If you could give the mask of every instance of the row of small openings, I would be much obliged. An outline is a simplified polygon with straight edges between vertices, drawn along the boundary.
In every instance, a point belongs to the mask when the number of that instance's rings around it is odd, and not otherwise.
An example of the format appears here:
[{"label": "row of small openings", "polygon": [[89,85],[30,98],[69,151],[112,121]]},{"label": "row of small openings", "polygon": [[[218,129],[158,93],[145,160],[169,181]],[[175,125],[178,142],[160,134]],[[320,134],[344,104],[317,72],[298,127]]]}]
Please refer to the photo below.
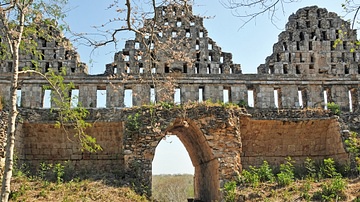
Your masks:
[{"label": "row of small openings", "polygon": [[[162,16],[165,16],[169,10],[168,8],[164,7],[162,10]],[[176,11],[178,10],[174,7],[173,9],[172,7],[171,14],[174,16],[176,16],[176,13],[180,11]],[[179,10],[181,11],[181,15],[184,15],[184,10]]]},{"label": "row of small openings", "polygon": [[[51,98],[52,91],[48,89],[43,91],[42,106],[44,108],[50,108],[52,107]],[[71,89],[73,90],[69,91],[69,97],[71,98],[70,103],[71,101],[71,108],[74,108],[78,106],[79,100],[79,89]],[[16,103],[18,107],[22,107],[22,91],[20,87],[18,90],[17,88],[17,99]]]},{"label": "row of small openings", "polygon": [[[182,26],[182,22],[181,18],[177,18],[176,25],[176,27],[181,27]],[[168,19],[164,19],[164,26],[168,26],[169,24],[169,23]]]},{"label": "row of small openings", "polygon": [[[347,41],[343,41],[339,44],[340,43],[336,44],[335,45],[335,41],[331,41],[330,44],[331,48],[330,46],[331,51],[335,51],[337,49],[335,48],[341,47],[341,43],[342,44],[342,48],[343,50],[347,50],[348,49],[348,45]],[[353,53],[355,53],[354,51]]]},{"label": "row of small openings", "polygon": [[[197,40],[196,39],[195,50],[200,50],[200,42],[201,41]],[[208,42],[208,50],[213,50],[213,44],[210,42]]]},{"label": "row of small openings", "polygon": [[[213,53],[211,51],[208,55],[208,61],[212,62],[216,62],[214,59]],[[196,54],[196,61],[201,61],[201,54],[202,53],[198,52]],[[222,62],[223,64],[224,60],[223,56],[220,56],[219,61],[221,64]]]},{"label": "row of small openings", "polygon": [[[31,55],[32,60],[33,59],[44,60],[45,58],[45,51],[46,50],[42,49],[39,58],[35,58],[35,54]],[[70,55],[70,51],[68,50],[66,51],[65,52],[65,56],[64,54],[65,58],[63,59],[67,60],[70,60],[71,59]],[[58,59],[58,56],[56,50],[53,50],[53,59]],[[60,56],[59,59],[62,59]]]},{"label": "row of small openings", "polygon": [[[306,28],[311,28],[311,20],[310,22],[309,20],[305,22],[306,26]],[[319,28],[323,28],[322,25],[322,20],[318,20],[318,22],[317,27]],[[334,27],[333,21],[332,19],[328,20],[329,24],[329,25],[331,28]],[[301,29],[300,27],[300,23],[298,20],[296,23],[296,29]]]},{"label": "row of small openings", "polygon": [[[348,92],[348,101],[349,111],[352,112],[353,112],[353,108],[356,107],[357,103],[353,101],[354,93],[356,98],[357,90],[355,89],[349,89]],[[331,95],[331,93],[330,89],[325,89],[323,92],[324,105],[324,109],[326,110],[328,109],[327,105],[329,100],[329,95]]]},{"label": "row of small openings", "polygon": [[[331,53],[331,61],[332,63],[339,62],[347,62],[347,60],[346,53],[341,53],[341,57],[338,57],[334,56],[334,53]],[[356,61],[356,54],[353,53],[353,61]]]},{"label": "row of small openings", "polygon": [[[320,41],[327,40],[328,40],[327,33],[327,31],[321,31],[321,34]],[[311,32],[310,36],[310,40],[316,41],[318,37],[316,36],[316,32]],[[305,36],[304,32],[300,32],[299,37],[300,41],[304,41],[305,40]],[[293,38],[293,33],[291,32],[289,32],[289,41],[293,41],[294,37]],[[337,34],[336,38],[338,39],[339,36]],[[298,40],[297,42],[299,42]],[[285,50],[285,47],[284,48]]]}]

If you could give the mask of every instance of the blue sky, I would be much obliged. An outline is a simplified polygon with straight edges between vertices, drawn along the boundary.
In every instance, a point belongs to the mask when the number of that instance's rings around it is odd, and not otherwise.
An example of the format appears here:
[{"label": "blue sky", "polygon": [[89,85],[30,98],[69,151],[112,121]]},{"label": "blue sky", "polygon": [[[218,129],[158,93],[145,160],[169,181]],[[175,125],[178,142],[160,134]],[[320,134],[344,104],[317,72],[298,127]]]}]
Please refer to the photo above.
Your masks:
[{"label": "blue sky", "polygon": [[[283,30],[289,15],[296,12],[299,8],[315,5],[325,8],[329,11],[335,12],[341,16],[345,15],[342,11],[341,4],[344,0],[304,0],[289,4],[284,4],[284,14],[281,9],[277,14],[277,18],[275,22],[276,26],[269,20],[268,14],[261,15],[240,29],[243,20],[233,16],[231,12],[222,6],[218,0],[212,1],[196,0],[193,9],[194,14],[202,16],[211,16],[211,18],[204,20],[204,24],[208,32],[208,36],[213,39],[224,52],[231,52],[235,63],[241,64],[243,73],[256,73],[256,68],[265,61],[265,58],[271,54],[273,44],[277,42],[278,34]],[[103,0],[99,1],[91,0],[74,0],[70,2],[68,16],[66,21],[74,32],[83,33],[97,33],[92,27],[102,25],[118,15],[114,11],[106,9],[114,0]],[[162,141],[157,148],[153,168],[153,173],[158,174],[193,173],[193,168],[186,151],[180,142],[177,138],[169,138],[165,141]],[[118,38],[121,40],[117,48],[112,44],[95,50],[90,57],[92,51],[92,47],[82,46],[78,44],[74,44],[78,51],[83,62],[88,63],[91,74],[103,73],[106,64],[112,62],[114,53],[122,49],[125,39],[132,39],[135,34],[124,32]],[[344,18],[350,18],[350,16]]]}]

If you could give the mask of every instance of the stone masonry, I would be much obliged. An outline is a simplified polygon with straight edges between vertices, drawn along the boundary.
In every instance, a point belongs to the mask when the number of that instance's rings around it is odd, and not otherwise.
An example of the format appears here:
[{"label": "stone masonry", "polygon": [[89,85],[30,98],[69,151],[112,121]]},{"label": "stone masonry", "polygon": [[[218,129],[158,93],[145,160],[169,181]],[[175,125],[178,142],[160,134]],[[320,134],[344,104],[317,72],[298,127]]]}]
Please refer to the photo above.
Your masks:
[{"label": "stone masonry", "polygon": [[[45,107],[45,80],[35,75],[21,75],[19,105],[22,122],[18,124],[16,148],[19,160],[34,169],[42,162],[59,162],[68,161],[76,170],[89,169],[107,173],[118,172],[124,181],[135,184],[139,192],[151,195],[151,168],[156,146],[167,134],[177,135],[185,146],[195,168],[194,187],[196,199],[207,201],[222,200],[221,189],[225,182],[232,179],[250,165],[260,165],[264,159],[272,165],[278,165],[289,155],[300,165],[307,156],[317,160],[330,157],[341,163],[347,163],[349,158],[342,141],[349,128],[356,128],[359,119],[360,52],[352,45],[357,39],[356,31],[350,29],[350,25],[336,14],[315,6],[303,8],[291,16],[285,30],[279,36],[279,41],[274,44],[274,51],[258,69],[258,74],[243,74],[239,64],[232,63],[232,55],[223,51],[209,36],[201,17],[193,15],[191,7],[173,4],[155,8],[156,20],[146,19],[143,27],[133,40],[128,40],[123,50],[115,54],[114,61],[106,65],[105,73],[98,75],[88,75],[86,65],[80,62],[79,56],[71,47],[70,41],[52,26],[46,25],[39,20],[39,26],[56,36],[56,40],[37,39],[40,56],[22,54],[20,68],[37,68],[44,72],[51,70],[58,72],[63,66],[68,71],[64,82],[74,82],[75,88],[71,93],[78,91],[78,101],[91,112],[87,120],[94,125],[86,132],[95,137],[104,150],[93,154],[82,152],[79,148],[77,140],[67,136],[65,132],[55,128],[56,114]],[[11,60],[1,60],[0,65],[0,93],[5,106],[9,99]],[[231,102],[252,105],[247,110],[202,103],[206,100]],[[324,109],[328,102],[336,102],[347,115],[340,119]],[[161,105],[162,101],[188,103],[170,108]],[[141,127],[132,127],[135,122],[141,123]],[[98,98],[102,92],[105,96],[103,101]],[[161,103],[153,107],[150,102]],[[99,108],[102,101],[106,107]],[[348,128],[344,122],[351,122]]]}]

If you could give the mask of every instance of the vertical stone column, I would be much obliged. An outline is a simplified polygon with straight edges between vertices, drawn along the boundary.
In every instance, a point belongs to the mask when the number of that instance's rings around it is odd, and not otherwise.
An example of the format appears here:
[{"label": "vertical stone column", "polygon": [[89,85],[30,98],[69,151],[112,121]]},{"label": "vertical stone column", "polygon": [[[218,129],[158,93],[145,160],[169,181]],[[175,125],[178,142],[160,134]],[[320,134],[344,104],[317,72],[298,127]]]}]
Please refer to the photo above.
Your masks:
[{"label": "vertical stone column", "polygon": [[21,90],[22,94],[21,99],[21,107],[31,108],[35,108],[42,107],[43,99],[43,89],[41,85],[37,84],[24,84],[26,85],[22,85]]},{"label": "vertical stone column", "polygon": [[106,101],[106,107],[124,107],[124,86],[119,84],[110,84],[106,86],[106,91],[107,96]]},{"label": "vertical stone column", "polygon": [[81,102],[84,108],[85,107],[90,107],[95,108],[97,103],[97,86],[95,85],[82,85],[80,86],[79,87],[79,102]]}]

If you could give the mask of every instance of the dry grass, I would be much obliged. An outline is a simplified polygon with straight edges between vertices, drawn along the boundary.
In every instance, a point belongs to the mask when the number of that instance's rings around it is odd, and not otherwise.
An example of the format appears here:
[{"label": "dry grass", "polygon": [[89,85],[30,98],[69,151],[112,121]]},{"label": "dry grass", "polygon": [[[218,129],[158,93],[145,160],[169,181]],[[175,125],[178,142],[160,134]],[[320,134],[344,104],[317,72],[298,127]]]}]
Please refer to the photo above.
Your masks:
[{"label": "dry grass", "polygon": [[128,202],[147,201],[145,197],[140,196],[134,193],[131,189],[123,187],[115,187],[107,185],[100,181],[92,181],[88,180],[78,181],[73,181],[61,183],[56,183],[33,179],[21,176],[22,177],[14,177],[12,184],[12,192],[10,201],[24,201],[29,202],[34,201],[47,202],[51,201],[55,202],[59,201],[60,202],[95,201],[110,202],[117,201]]},{"label": "dry grass", "polygon": [[[257,188],[251,187],[237,187],[237,195],[238,201],[244,201],[248,202],[253,201],[267,201],[271,202],[284,201],[295,201],[299,202],[306,201],[318,201],[312,198],[316,192],[320,191],[323,184],[329,183],[331,179],[325,179],[318,182],[313,181],[311,182],[304,180],[298,180],[289,186],[281,188],[277,187],[276,183],[261,183]],[[357,196],[360,200],[360,179],[359,177],[355,179],[348,179],[344,178],[347,185],[344,194],[345,199],[338,201],[356,201]],[[311,199],[306,200],[303,196],[304,193],[308,193]],[[307,183],[311,186],[309,191],[304,191]]]}]

